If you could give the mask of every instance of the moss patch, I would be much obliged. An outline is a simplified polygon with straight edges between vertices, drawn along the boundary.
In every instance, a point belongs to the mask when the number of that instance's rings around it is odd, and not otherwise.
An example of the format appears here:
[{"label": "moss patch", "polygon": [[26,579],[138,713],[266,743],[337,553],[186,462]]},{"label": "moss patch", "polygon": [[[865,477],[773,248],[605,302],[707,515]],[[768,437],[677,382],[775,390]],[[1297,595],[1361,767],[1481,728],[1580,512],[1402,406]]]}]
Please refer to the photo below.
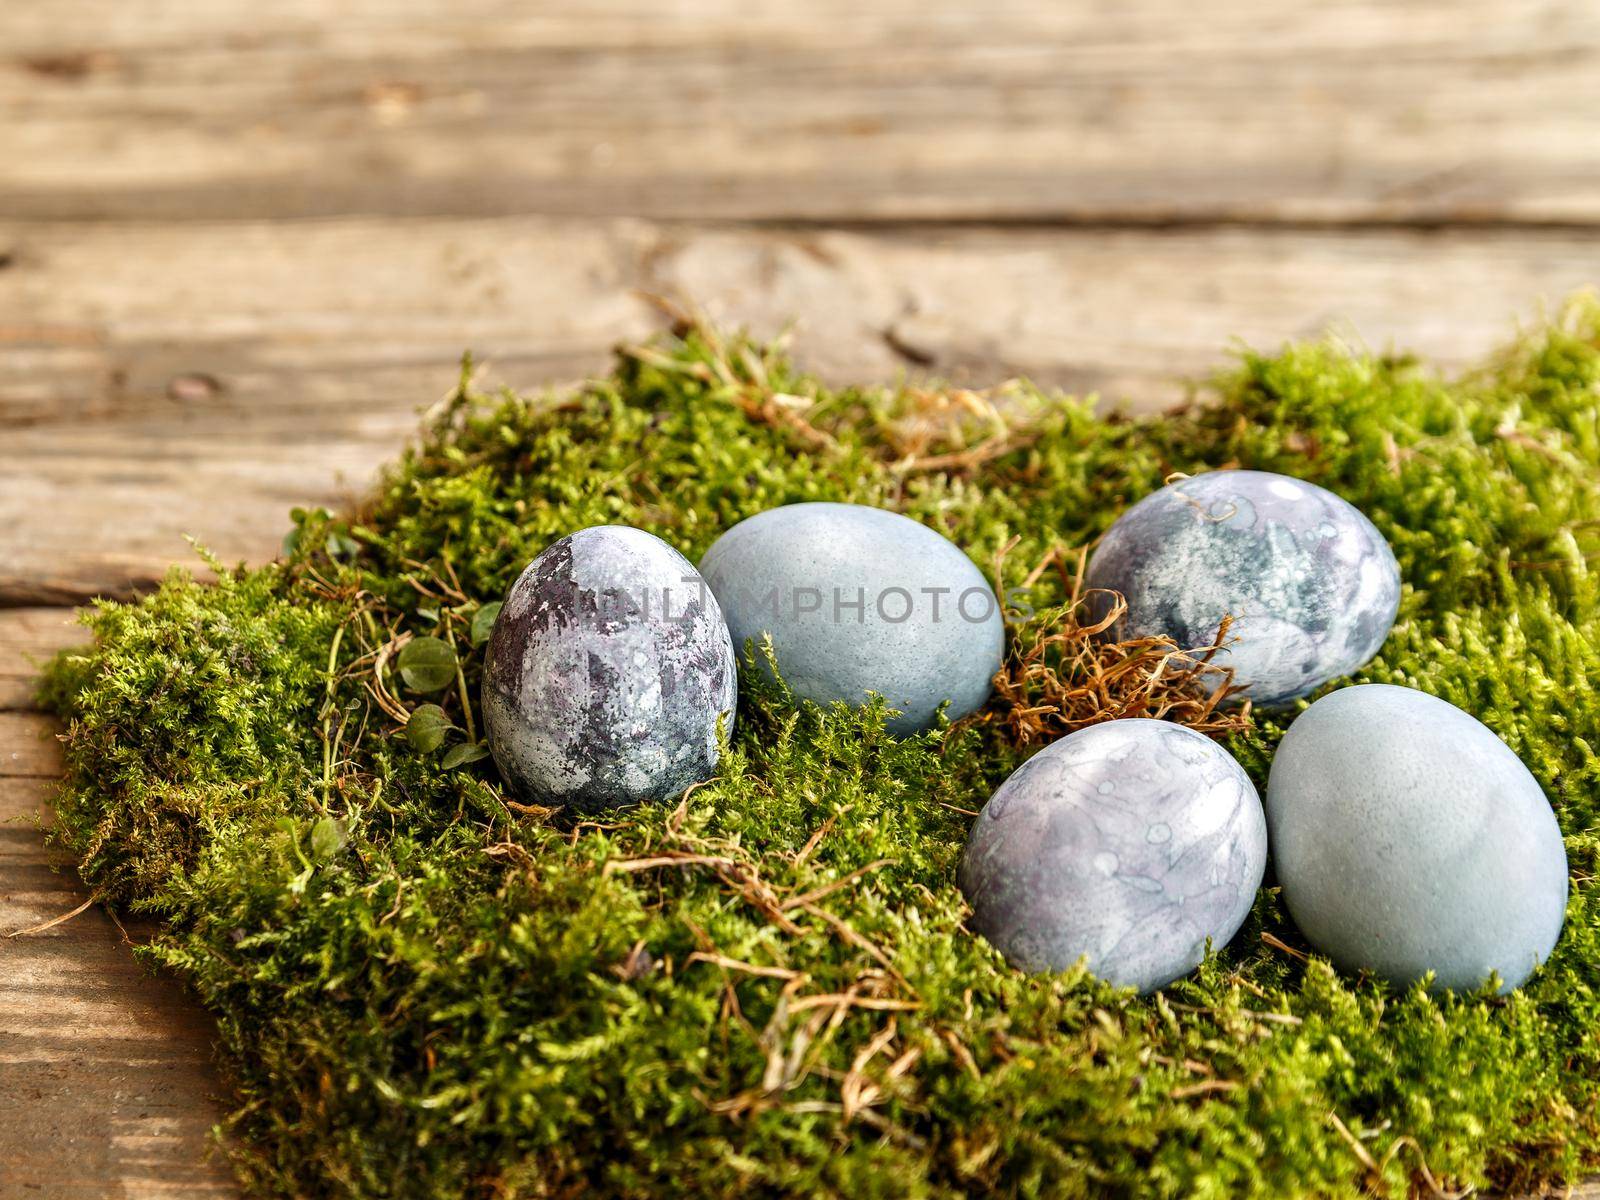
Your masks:
[{"label": "moss patch", "polygon": [[[61,833],[104,898],[165,919],[145,958],[180,973],[215,1014],[237,1107],[228,1122],[240,1175],[260,1194],[394,1196],[793,1194],[846,1196],[1355,1194],[1571,1178],[1600,1161],[1600,758],[1600,305],[1585,303],[1466,379],[1321,343],[1241,358],[1210,405],[1140,422],[1096,419],[1086,405],[1016,385],[987,393],[823,389],[766,349],[699,330],[620,356],[614,376],[566,399],[476,398],[465,385],[357,515],[298,514],[283,561],[203,587],[175,574],[155,596],[93,613],[96,644],[53,665],[46,696],[71,721]],[[1435,998],[1337,974],[1305,950],[1271,887],[1234,943],[1163,995],[1140,1001],[1076,972],[1026,978],[966,931],[953,876],[971,813],[1052,728],[996,720],[899,741],[884,734],[882,712],[797,706],[749,672],[723,774],[677,801],[574,827],[509,799],[474,748],[482,611],[548,541],[591,522],[639,524],[696,558],[729,524],[771,505],[822,499],[882,504],[942,529],[982,564],[1003,557],[1007,588],[1053,554],[1063,563],[1168,474],[1233,465],[1281,471],[1330,487],[1363,508],[1395,546],[1406,585],[1398,626],[1362,679],[1419,686],[1476,713],[1522,756],[1557,807],[1574,874],[1567,926],[1554,958],[1518,995]],[[1014,672],[1018,694],[1077,698],[1097,659],[1056,643],[1041,652],[1048,677]],[[1033,579],[1031,642],[1065,618],[1074,572],[1046,570]],[[1221,734],[1260,784],[1281,725],[1262,720]]]}]

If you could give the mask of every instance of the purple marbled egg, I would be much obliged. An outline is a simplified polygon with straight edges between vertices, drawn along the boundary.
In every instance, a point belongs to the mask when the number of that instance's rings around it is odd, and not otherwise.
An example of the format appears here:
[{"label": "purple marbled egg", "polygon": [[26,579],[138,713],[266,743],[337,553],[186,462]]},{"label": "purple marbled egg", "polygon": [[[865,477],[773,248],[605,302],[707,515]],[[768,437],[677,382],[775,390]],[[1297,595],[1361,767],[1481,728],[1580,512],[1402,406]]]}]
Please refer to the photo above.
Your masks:
[{"label": "purple marbled egg", "polygon": [[597,525],[561,538],[535,558],[511,587],[488,642],[482,698],[488,743],[502,776],[524,796],[543,805],[565,805],[583,813],[668,797],[716,772],[719,717],[731,727],[736,701],[736,664],[731,639],[718,604],[690,562],[659,538],[631,527]]},{"label": "purple marbled egg", "polygon": [[1259,796],[1240,765],[1216,742],[1175,723],[1143,718],[1111,721],[1083,729],[1049,746],[1017,769],[993,795],[971,829],[958,880],[974,911],[969,924],[1022,970],[1063,970],[1083,958],[1091,971],[1114,983],[1148,993],[1187,973],[1203,960],[1207,940],[1219,948],[1233,936],[1248,915],[1266,866],[1267,828]]},{"label": "purple marbled egg", "polygon": [[1400,597],[1399,569],[1392,551],[1374,525],[1352,505],[1321,487],[1282,475],[1252,471],[1217,471],[1175,482],[1136,503],[1113,524],[1093,554],[1086,579],[1089,587],[1120,592],[1129,607],[1116,632],[1125,637],[1161,637],[1186,650],[1211,645],[1223,616],[1233,616],[1232,643],[1213,660],[1231,669],[1256,703],[1274,706],[1307,694],[1324,683],[1357,670],[1378,653],[1394,622]]}]

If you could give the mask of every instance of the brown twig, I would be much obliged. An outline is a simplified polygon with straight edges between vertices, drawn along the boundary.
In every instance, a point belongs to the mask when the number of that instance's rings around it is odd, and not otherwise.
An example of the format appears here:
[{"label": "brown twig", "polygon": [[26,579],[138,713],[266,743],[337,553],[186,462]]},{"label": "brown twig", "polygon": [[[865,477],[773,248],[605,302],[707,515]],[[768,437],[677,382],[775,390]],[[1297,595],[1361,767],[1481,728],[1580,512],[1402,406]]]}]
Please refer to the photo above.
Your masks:
[{"label": "brown twig", "polygon": [[11,931],[6,936],[10,938],[29,936],[46,931],[64,923],[80,915],[92,906],[95,902],[95,897],[91,896],[81,904],[69,912],[60,915],[35,926]]},{"label": "brown twig", "polygon": [[608,860],[602,869],[602,876],[608,876],[615,873],[630,873],[672,866],[683,867],[699,865],[727,868],[735,866],[733,860],[726,857],[678,852],[668,852],[658,856],[626,860]]},{"label": "brown twig", "polygon": [[837,822],[839,815],[836,811],[828,817],[823,823],[808,839],[796,856],[793,864],[797,867],[807,861],[822,840]]},{"label": "brown twig", "polygon": [[683,961],[685,966],[698,962],[707,962],[724,969],[752,975],[789,980],[802,980],[807,977],[803,973],[784,968],[748,963],[713,952],[701,951],[696,950]]},{"label": "brown twig", "polygon": [[1235,1081],[1218,1079],[1209,1079],[1175,1088],[1168,1094],[1174,1099],[1182,1099],[1207,1094],[1232,1091],[1242,1086]]},{"label": "brown twig", "polygon": [[879,1089],[867,1083],[864,1071],[871,1059],[892,1043],[897,1033],[897,1018],[891,1017],[883,1028],[876,1034],[857,1052],[841,1084],[840,1090],[844,1122],[848,1123],[860,1109],[872,1103],[877,1096]]},{"label": "brown twig", "polygon": [[1269,932],[1264,931],[1261,935],[1261,941],[1267,945],[1284,953],[1302,962],[1307,962],[1311,959],[1307,953],[1288,944]]},{"label": "brown twig", "polygon": [[848,874],[833,882],[798,895],[787,898],[780,905],[781,911],[797,907],[803,907],[849,886],[864,876],[893,863],[894,859],[879,859]]},{"label": "brown twig", "polygon": [[836,915],[813,904],[806,904],[803,910],[821,919],[831,926],[846,942],[867,953],[884,968],[902,988],[914,995],[915,991],[895,967],[885,952]]}]

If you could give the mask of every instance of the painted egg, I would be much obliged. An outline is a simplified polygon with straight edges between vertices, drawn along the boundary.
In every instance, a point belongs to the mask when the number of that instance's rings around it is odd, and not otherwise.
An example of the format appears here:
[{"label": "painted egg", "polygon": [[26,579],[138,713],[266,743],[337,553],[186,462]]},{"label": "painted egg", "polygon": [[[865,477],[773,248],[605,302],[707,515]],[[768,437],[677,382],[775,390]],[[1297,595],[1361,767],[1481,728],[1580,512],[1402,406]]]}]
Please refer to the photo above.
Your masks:
[{"label": "painted egg", "polygon": [[1324,488],[1281,475],[1251,471],[1218,471],[1175,482],[1136,503],[1112,525],[1093,554],[1085,582],[1091,587],[1121,593],[1129,608],[1117,631],[1123,637],[1161,637],[1188,651],[1212,645],[1223,617],[1233,616],[1229,646],[1215,657],[1258,704],[1282,704],[1363,666],[1379,651],[1394,622],[1400,595],[1399,565],[1381,534],[1360,511]]},{"label": "painted egg", "polygon": [[1090,726],[1057,741],[1019,767],[987,802],[970,833],[958,881],[974,911],[969,926],[996,946],[1013,965],[1029,971],[1062,970],[1084,959],[1089,970],[1113,983],[1148,993],[1187,973],[1203,960],[1208,939],[1217,949],[1233,937],[1248,915],[1265,869],[1268,835],[1259,797],[1243,769],[1221,746],[1185,726],[1139,717]]},{"label": "painted egg", "polygon": [[563,537],[536,557],[510,588],[488,642],[482,697],[487,739],[503,778],[533,802],[588,812],[636,802],[665,799],[716,772],[719,717],[731,728],[736,700],[736,659],[719,605],[684,556],[653,535],[625,526],[596,526]]},{"label": "painted egg", "polygon": [[1497,971],[1506,991],[1521,984],[1552,951],[1563,925],[1568,892],[1568,868],[1563,841],[1551,807],[1535,779],[1510,749],[1476,719],[1445,701],[1412,689],[1385,684],[1343,688],[1318,700],[1296,719],[1279,746],[1270,771],[1266,803],[1276,871],[1289,911],[1307,939],[1341,968],[1371,972],[1402,985],[1433,971],[1435,989],[1471,990]]},{"label": "painted egg", "polygon": [[862,703],[875,692],[900,714],[889,721],[889,730],[902,736],[930,726],[943,702],[952,720],[973,712],[986,701],[1003,649],[1003,617],[992,588],[971,560],[944,536],[904,516],[872,507],[834,503],[802,503],[765,511],[734,525],[713,544],[699,566],[725,613],[736,647],[770,634],[780,674],[798,696],[818,702]]}]

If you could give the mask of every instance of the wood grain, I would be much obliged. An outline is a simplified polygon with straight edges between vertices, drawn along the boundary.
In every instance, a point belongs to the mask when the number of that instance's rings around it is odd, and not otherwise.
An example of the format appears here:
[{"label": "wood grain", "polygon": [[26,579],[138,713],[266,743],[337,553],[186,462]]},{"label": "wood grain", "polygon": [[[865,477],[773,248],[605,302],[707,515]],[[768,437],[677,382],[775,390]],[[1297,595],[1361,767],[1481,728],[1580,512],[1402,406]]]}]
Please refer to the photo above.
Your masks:
[{"label": "wood grain", "polygon": [[0,454],[0,605],[65,603],[152,586],[173,562],[200,565],[183,537],[191,534],[226,559],[260,561],[276,552],[290,506],[347,501],[412,434],[420,410],[451,387],[464,348],[490,360],[489,379],[529,390],[605,370],[613,344],[648,335],[662,318],[638,290],[691,297],[719,322],[747,323],[766,336],[798,317],[793,349],[800,362],[836,382],[891,381],[906,371],[981,383],[1024,374],[1046,384],[1152,407],[1182,399],[1188,382],[1224,364],[1233,339],[1267,347],[1332,328],[1375,348],[1407,347],[1449,367],[1467,363],[1505,339],[1516,316],[1600,277],[1600,236],[1552,231],[1060,230],[1047,229],[773,230],[613,220],[357,219],[306,222],[0,223],[0,424],[8,429]]},{"label": "wood grain", "polygon": [[59,778],[62,772],[60,749],[56,734],[59,727],[53,719],[41,713],[23,711],[0,713],[0,779],[53,781]]},{"label": "wood grain", "polygon": [[[54,927],[19,937],[6,937],[74,911],[88,896],[71,871],[45,842],[48,802],[62,768],[53,723],[37,715],[0,713],[0,1037],[0,1078],[3,1082],[8,1114],[0,1124],[0,1194],[42,1200],[100,1200],[111,1195],[136,1200],[172,1197],[222,1197],[236,1195],[228,1169],[212,1148],[210,1131],[221,1116],[211,1052],[213,1024],[174,981],[149,975],[135,963],[117,925],[99,908],[92,908]],[[33,631],[17,634],[13,613],[0,614],[0,647],[35,640]]]},{"label": "wood grain", "polygon": [[163,0],[58,0],[5,6],[0,25],[0,211],[17,217],[136,218],[552,214],[825,221],[1572,223],[1594,225],[1600,209],[1600,9],[1587,0],[1364,0],[1286,5],[1277,0],[1060,4],[1044,0],[891,0],[864,6],[849,0],[705,0],[676,4],[623,0],[564,6],[520,0],[168,3]]},{"label": "wood grain", "polygon": [[76,612],[70,608],[44,607],[40,608],[16,608],[0,612],[0,713],[31,710],[36,707],[37,674],[40,667],[60,650],[83,644],[89,637],[88,631],[78,621]]}]

